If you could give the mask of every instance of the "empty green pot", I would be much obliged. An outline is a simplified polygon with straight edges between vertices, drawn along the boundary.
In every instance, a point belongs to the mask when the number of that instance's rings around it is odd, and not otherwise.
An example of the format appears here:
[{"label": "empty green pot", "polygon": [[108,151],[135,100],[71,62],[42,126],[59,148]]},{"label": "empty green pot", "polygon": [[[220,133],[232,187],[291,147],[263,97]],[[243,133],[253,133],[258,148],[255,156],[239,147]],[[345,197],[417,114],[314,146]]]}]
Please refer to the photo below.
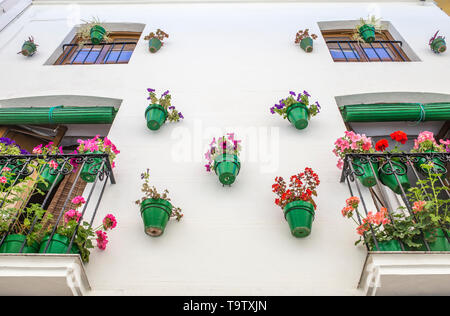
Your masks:
[{"label": "empty green pot", "polygon": [[309,114],[306,106],[302,103],[295,103],[290,106],[287,110],[286,114],[289,121],[298,129],[303,129],[307,127],[308,125]]},{"label": "empty green pot", "polygon": [[158,38],[154,37],[149,40],[149,50],[151,53],[155,53],[156,52],[161,48],[162,44],[162,43]]},{"label": "empty green pot", "polygon": [[[102,162],[102,158],[93,158],[93,162],[91,164],[85,163],[81,172],[80,171],[80,176],[85,182],[92,183],[95,181],[97,175],[96,172],[100,167]],[[104,152],[99,151],[95,151],[94,154],[101,154]],[[88,171],[92,171],[96,174],[92,174]]]},{"label": "empty green pot", "polygon": [[399,161],[391,160],[392,165],[394,170],[398,170],[396,171],[404,174],[402,175],[397,174],[399,182],[398,182],[394,173],[390,174],[386,174],[387,170],[391,168],[389,163],[384,164],[379,172],[379,176],[382,183],[390,188],[394,192],[397,194],[401,194],[401,186],[405,192],[411,187],[407,174],[407,167],[404,163]]},{"label": "empty green pot", "polygon": [[32,42],[30,41],[25,41],[22,47],[21,53],[25,56],[30,57],[34,55],[37,49],[36,45]]},{"label": "empty green pot", "polygon": [[[353,161],[352,165],[356,173],[363,173],[363,175],[361,176],[357,176],[357,177],[362,184],[366,187],[371,187],[377,184],[377,178],[379,178],[378,167],[378,163],[371,162],[363,163],[362,163],[360,158],[354,158]],[[374,171],[373,173],[371,166],[370,165],[371,163]]]},{"label": "empty green pot", "polygon": [[96,25],[91,28],[90,33],[91,40],[93,44],[98,44],[102,42],[106,34],[106,30],[101,26],[100,25]]},{"label": "empty green pot", "polygon": [[151,130],[158,130],[165,122],[167,118],[168,114],[167,110],[165,108],[158,104],[151,104],[146,108],[145,115],[147,122],[147,127]]},{"label": "empty green pot", "polygon": [[375,39],[375,28],[373,25],[369,24],[364,24],[366,25],[361,26],[358,31],[359,31],[360,35],[365,42],[368,43],[372,43]]},{"label": "empty green pot", "polygon": [[430,46],[432,50],[436,53],[441,53],[445,52],[446,48],[446,44],[445,40],[441,37],[434,39]]},{"label": "empty green pot", "polygon": [[313,39],[310,37],[305,37],[307,38],[303,38],[300,42],[300,47],[308,53],[312,51],[313,49]]},{"label": "empty green pot", "polygon": [[301,238],[308,236],[311,232],[312,223],[314,219],[314,207],[312,203],[305,201],[299,200],[288,203],[284,208],[284,214],[287,221],[289,225],[292,235],[296,237]]},{"label": "empty green pot", "polygon": [[8,235],[5,239],[1,247],[0,248],[0,253],[34,253],[38,253],[39,249],[39,245],[37,242],[33,242],[31,246],[29,246],[26,242],[22,251],[23,252],[20,252],[23,243],[26,239],[26,235],[15,234],[11,234],[13,235]]},{"label": "empty green pot", "polygon": [[60,165],[54,170],[47,164],[43,169],[41,173],[41,176],[46,183],[39,182],[37,186],[41,191],[46,192],[47,192],[55,181],[56,181],[55,187],[61,182],[64,177],[63,175],[59,175],[58,173],[61,169],[62,165]]},{"label": "empty green pot", "polygon": [[215,172],[219,177],[219,181],[224,185],[230,185],[235,182],[236,177],[239,173],[240,169],[240,161],[237,155],[223,154],[224,155],[217,156],[214,160],[214,168]]},{"label": "empty green pot", "polygon": [[[53,238],[52,239],[46,252],[45,253],[50,253],[63,254],[67,253],[68,248],[70,243],[70,239],[68,237],[58,234],[54,234]],[[48,241],[50,237],[49,234],[42,239],[39,250],[39,253],[44,253],[44,251]],[[70,252],[72,254],[80,254],[78,246],[74,243],[73,242]]]},{"label": "empty green pot", "polygon": [[163,199],[145,199],[141,204],[141,216],[143,220],[144,224],[145,233],[153,237],[162,235],[164,231],[168,221],[171,215],[173,206],[172,207],[171,203]]},{"label": "empty green pot", "polygon": [[377,249],[375,245],[373,246],[371,250],[373,251],[402,251],[401,245],[400,244],[398,240],[393,239],[389,241],[379,242],[378,244],[379,250]]}]

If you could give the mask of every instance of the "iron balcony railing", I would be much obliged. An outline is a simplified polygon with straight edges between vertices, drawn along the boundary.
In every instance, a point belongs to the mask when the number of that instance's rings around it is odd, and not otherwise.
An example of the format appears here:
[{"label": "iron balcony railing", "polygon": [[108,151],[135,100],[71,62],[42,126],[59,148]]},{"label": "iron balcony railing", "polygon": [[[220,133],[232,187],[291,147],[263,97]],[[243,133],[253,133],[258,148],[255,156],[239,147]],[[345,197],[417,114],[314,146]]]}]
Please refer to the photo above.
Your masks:
[{"label": "iron balcony railing", "polygon": [[[21,182],[24,177],[33,176],[34,173],[39,172],[53,160],[59,164],[56,169],[51,169],[50,174],[57,176],[46,193],[41,204],[42,209],[47,210],[54,195],[59,180],[72,174],[76,174],[75,178],[69,185],[70,189],[65,199],[62,208],[55,215],[57,215],[50,233],[45,249],[42,253],[46,253],[58,226],[61,221],[71,199],[75,188],[79,185],[80,181],[85,181],[80,178],[81,170],[88,168],[87,173],[96,179],[93,181],[79,219],[78,224],[72,236],[66,253],[70,253],[79,227],[86,215],[86,211],[91,201],[96,199],[95,206],[89,221],[89,227],[92,227],[96,214],[104,193],[108,179],[112,184],[116,184],[108,154],[105,153],[93,154],[69,154],[47,155],[46,156],[34,154],[22,155],[6,155],[0,156],[0,177],[5,174],[4,167],[8,166],[14,175],[9,187],[13,187]],[[22,207],[18,210],[10,224],[7,232],[0,236],[0,248],[5,240],[10,233],[15,220],[20,220],[21,210],[27,206],[28,202],[27,200]],[[11,190],[5,190],[0,197],[0,210],[5,207],[5,202],[10,194]],[[35,216],[26,235],[28,237],[32,232],[39,219]],[[100,194],[93,198],[93,194],[100,182],[101,184]],[[40,167],[36,160],[43,159],[46,163]],[[19,249],[21,254],[26,243],[26,238]]]},{"label": "iron balcony railing", "polygon": [[[70,64],[74,64],[78,57],[81,52],[87,53],[80,64],[86,64],[89,58],[88,64],[96,64],[101,55],[103,59],[99,62],[104,64],[109,63],[118,63],[122,54],[124,50],[127,45],[131,45],[136,46],[138,42],[132,41],[128,42],[123,42],[101,43],[97,44],[89,43],[83,45],[83,47],[90,47],[90,49],[83,50],[81,47],[77,52],[79,45],[77,44],[64,44],[62,48],[65,53],[59,62],[60,65],[67,61],[68,56],[71,56],[71,53],[74,52],[74,54],[71,58]],[[112,60],[111,56],[112,52],[119,52],[114,60]],[[90,60],[89,57],[92,53],[96,54],[95,60]],[[114,47],[120,47],[120,50],[114,51]],[[107,46],[107,50],[104,54],[102,52],[105,48]],[[95,47],[99,47],[99,50],[94,50]],[[67,46],[70,48],[66,50]]]},{"label": "iron balcony railing", "polygon": [[[349,48],[352,52],[352,58],[356,59],[360,62],[361,57],[356,49],[356,45],[358,45],[360,49],[365,55],[368,61],[376,60],[377,59],[380,61],[384,61],[384,60],[377,51],[377,49],[381,48],[391,61],[396,61],[392,54],[387,50],[391,48],[401,57],[402,61],[406,61],[406,60],[402,53],[396,46],[397,45],[402,46],[402,41],[388,40],[377,40],[370,43],[366,43],[362,44],[361,42],[352,40],[327,40],[326,43],[329,44],[337,44],[340,51],[347,62],[350,60],[344,50]],[[366,49],[370,49],[374,52],[376,57],[374,59],[367,54]],[[376,43],[380,44],[381,47],[375,47],[372,45]]]},{"label": "iron balcony railing", "polygon": [[[407,176],[412,187],[426,176],[417,169],[417,164],[427,163],[433,161],[434,165],[433,170],[434,172],[447,175],[450,161],[450,153],[439,153],[400,153],[378,154],[347,154],[344,160],[344,164],[340,182],[346,182],[349,190],[350,196],[355,196],[359,198],[365,215],[368,216],[368,203],[365,201],[363,191],[364,186],[359,179],[366,174],[366,170],[376,175],[375,169],[378,165],[378,174],[393,175],[400,190],[399,194],[409,214],[414,218],[414,214],[411,203],[400,181],[400,176]],[[390,221],[394,221],[392,216],[395,212],[390,205],[388,197],[383,192],[380,186],[384,186],[379,178],[375,175],[376,184],[383,200],[387,202],[385,206],[388,212]],[[369,225],[373,242],[377,251],[381,250],[374,235],[372,225]],[[447,178],[439,177],[439,185],[448,187],[449,185]],[[423,232],[421,232],[421,239],[427,251],[431,251],[429,245],[425,239]],[[443,227],[443,232],[450,243],[450,237],[445,230],[449,227]],[[449,199],[450,195],[449,190],[443,190],[445,198]],[[399,240],[403,252],[406,246]],[[402,162],[406,167],[405,169],[397,163]],[[363,220],[357,215],[360,226]],[[421,190],[425,190],[421,183]],[[371,250],[366,243],[367,250]]]}]

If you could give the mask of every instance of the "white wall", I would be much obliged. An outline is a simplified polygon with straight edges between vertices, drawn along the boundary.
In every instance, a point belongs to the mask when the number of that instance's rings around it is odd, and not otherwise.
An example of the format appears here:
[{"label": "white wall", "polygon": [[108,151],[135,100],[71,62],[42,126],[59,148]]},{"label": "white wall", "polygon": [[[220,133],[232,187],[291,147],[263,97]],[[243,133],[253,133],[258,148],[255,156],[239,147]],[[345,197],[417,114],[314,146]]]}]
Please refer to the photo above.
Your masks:
[{"label": "white wall", "polygon": [[[438,28],[444,36],[450,34],[449,18],[435,6],[416,3],[369,4],[315,3],[260,4],[186,4],[82,6],[32,6],[15,22],[0,33],[0,99],[55,94],[86,95],[124,99],[109,135],[121,151],[115,172],[117,185],[108,185],[97,219],[110,212],[116,214],[120,224],[111,234],[106,252],[94,251],[87,269],[91,285],[98,294],[199,295],[354,295],[366,254],[365,248],[352,246],[356,236],[351,222],[342,218],[340,211],[348,194],[346,185],[339,183],[340,172],[335,166],[336,160],[331,152],[334,140],[344,132],[344,126],[334,97],[351,94],[398,91],[450,93],[447,70],[450,65],[450,52],[437,56],[429,50],[428,41]],[[398,63],[334,63],[321,36],[315,42],[314,51],[308,55],[293,43],[298,29],[308,28],[320,36],[317,21],[353,20],[370,14],[375,13],[392,23],[419,57],[422,62]],[[80,17],[85,20],[95,15],[104,21],[146,23],[145,35],[159,27],[171,35],[164,46],[157,54],[150,54],[142,36],[128,65],[47,66],[43,65]],[[307,239],[297,239],[291,236],[281,210],[272,203],[275,197],[271,190],[274,177],[280,175],[287,178],[307,166],[312,167],[321,177],[317,214],[312,233]],[[149,167],[153,182],[159,189],[168,188],[175,205],[183,208],[185,216],[180,223],[170,222],[163,237],[152,238],[144,234],[138,208],[133,203],[139,196],[140,172]],[[221,187],[216,176],[204,172],[203,153],[212,136],[235,130],[241,138],[245,138],[241,172],[232,187]],[[288,94],[289,90],[308,91],[323,107],[322,113],[311,121],[308,129],[300,131],[278,117],[270,115],[269,107]],[[160,131],[152,132],[146,128],[144,115],[148,87],[171,91],[174,103],[187,118],[183,123],[165,125]],[[40,46],[37,54],[32,59],[16,54],[28,35],[33,35]],[[273,168],[264,159],[271,157]]]}]

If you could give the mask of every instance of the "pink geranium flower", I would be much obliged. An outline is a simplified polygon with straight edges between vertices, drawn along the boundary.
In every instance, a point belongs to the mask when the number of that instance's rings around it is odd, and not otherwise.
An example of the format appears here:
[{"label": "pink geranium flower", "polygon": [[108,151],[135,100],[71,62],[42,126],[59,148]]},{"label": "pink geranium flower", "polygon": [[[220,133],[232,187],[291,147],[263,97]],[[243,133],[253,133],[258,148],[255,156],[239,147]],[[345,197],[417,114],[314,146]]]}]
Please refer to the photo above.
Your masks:
[{"label": "pink geranium flower", "polygon": [[64,219],[66,223],[74,219],[78,222],[82,215],[81,213],[73,209],[72,209],[68,211],[64,214]]},{"label": "pink geranium flower", "polygon": [[85,203],[85,199],[81,196],[77,196],[73,198],[71,202],[78,207]]},{"label": "pink geranium flower", "polygon": [[7,182],[7,178],[3,176],[1,176],[0,179],[0,183],[6,183]]},{"label": "pink geranium flower", "polygon": [[103,226],[105,230],[112,229],[116,227],[117,225],[117,221],[113,214],[107,214],[103,220]]},{"label": "pink geranium flower", "polygon": [[106,249],[106,246],[108,242],[107,238],[107,234],[105,232],[101,231],[96,231],[97,239],[97,245],[99,249],[104,250]]}]

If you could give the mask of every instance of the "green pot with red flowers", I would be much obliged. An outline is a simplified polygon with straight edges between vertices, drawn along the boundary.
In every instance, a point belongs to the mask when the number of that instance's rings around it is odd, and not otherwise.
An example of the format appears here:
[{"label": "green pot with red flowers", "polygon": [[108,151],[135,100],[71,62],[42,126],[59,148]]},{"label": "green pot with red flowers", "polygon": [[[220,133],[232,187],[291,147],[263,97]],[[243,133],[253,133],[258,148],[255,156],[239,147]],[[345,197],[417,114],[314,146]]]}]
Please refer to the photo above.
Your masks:
[{"label": "green pot with red flowers", "polygon": [[[339,169],[343,168],[345,159],[348,159],[352,164],[353,169],[360,182],[366,187],[371,187],[377,184],[377,178],[379,177],[378,170],[378,162],[372,160],[370,155],[364,155],[374,153],[375,151],[372,146],[372,139],[364,134],[358,134],[352,131],[345,131],[345,135],[337,139],[334,144],[335,146],[332,152],[339,158],[337,165]],[[347,158],[347,154],[356,154],[350,158]]]},{"label": "green pot with red flowers", "polygon": [[[422,153],[427,154],[425,157],[419,156],[413,158],[414,162],[414,167],[422,174],[426,176],[428,175],[428,172],[432,172],[436,173],[441,174],[441,177],[445,178],[447,171],[445,167],[445,163],[439,158],[439,154],[445,153],[446,149],[443,143],[445,143],[442,139],[440,144],[438,144],[434,137],[433,132],[427,131],[422,131],[415,140],[413,150],[412,148],[411,153]],[[432,169],[428,168],[423,164],[429,164],[427,163],[432,162]]]},{"label": "green pot with red flowers", "polygon": [[101,167],[103,162],[103,170],[108,166],[108,161],[111,168],[115,167],[114,161],[116,157],[120,152],[112,142],[106,137],[102,138],[97,134],[93,139],[83,140],[78,140],[79,145],[77,148],[77,152],[80,154],[108,154],[107,161],[105,157],[90,157],[84,158],[84,164],[80,173],[80,177],[86,182],[90,183],[94,182],[99,172],[102,172]]},{"label": "green pot with red flowers", "polygon": [[429,41],[429,45],[432,51],[437,54],[442,53],[446,51],[446,44],[445,37],[441,36],[438,36],[439,31],[437,31],[434,35]]},{"label": "green pot with red flowers", "polygon": [[215,136],[209,146],[209,148],[205,155],[207,162],[205,166],[207,172],[214,171],[218,177],[220,182],[223,185],[227,185],[229,186],[235,182],[236,178],[240,171],[241,163],[238,156],[239,156],[241,149],[240,140],[235,139],[235,133],[227,133],[226,136],[222,136],[216,139]]},{"label": "green pot with red flowers", "polygon": [[169,90],[166,91],[158,98],[155,93],[155,89],[148,88],[149,95],[148,100],[151,100],[151,104],[146,108],[145,113],[145,117],[147,122],[147,126],[149,130],[155,131],[159,129],[168,119],[170,123],[171,122],[177,122],[184,118],[181,112],[176,109],[175,106],[171,105],[171,95],[169,94]]},{"label": "green pot with red flowers", "polygon": [[296,36],[295,43],[300,45],[300,46],[304,51],[308,53],[312,52],[313,48],[313,40],[317,39],[317,35],[315,34],[309,34],[309,29],[304,29],[306,30],[301,30],[297,32]]},{"label": "green pot with red flowers", "polygon": [[360,18],[360,22],[359,24],[355,26],[355,30],[353,35],[353,39],[364,43],[371,43],[375,41],[376,37],[376,32],[380,32],[382,29],[379,19],[378,18],[377,20],[375,16],[370,16],[367,20],[362,18]]},{"label": "green pot with red flowers", "polygon": [[149,42],[149,50],[151,53],[155,53],[164,45],[163,41],[164,39],[169,37],[169,35],[160,29],[157,29],[156,33],[152,32],[148,35],[144,37],[144,40],[148,40]]},{"label": "green pot with red flowers", "polygon": [[282,177],[276,177],[275,182],[272,186],[272,190],[277,196],[274,203],[283,209],[284,216],[289,225],[291,233],[294,237],[303,238],[310,235],[315,215],[316,204],[311,196],[317,196],[316,189],[320,182],[318,175],[310,168],[306,167],[304,171],[294,175],[290,179],[289,188]]},{"label": "green pot with red flowers", "polygon": [[38,45],[34,42],[34,39],[31,35],[23,44],[20,52],[17,53],[27,57],[31,57],[36,53]]},{"label": "green pot with red flowers", "polygon": [[279,101],[280,102],[269,109],[272,114],[278,114],[284,118],[282,119],[288,119],[295,128],[300,129],[304,129],[308,126],[310,118],[320,113],[320,106],[318,102],[311,104],[309,99],[310,97],[309,93],[306,91],[297,94],[291,90],[288,97]]},{"label": "green pot with red flowers", "polygon": [[146,172],[142,173],[140,178],[144,180],[141,190],[145,194],[141,199],[136,201],[135,203],[140,206],[140,212],[144,225],[144,231],[148,236],[157,237],[162,235],[170,218],[174,217],[178,222],[183,216],[181,209],[172,205],[168,196],[169,192],[166,189],[161,195],[155,187],[150,185],[149,178],[150,176],[148,168]]}]

